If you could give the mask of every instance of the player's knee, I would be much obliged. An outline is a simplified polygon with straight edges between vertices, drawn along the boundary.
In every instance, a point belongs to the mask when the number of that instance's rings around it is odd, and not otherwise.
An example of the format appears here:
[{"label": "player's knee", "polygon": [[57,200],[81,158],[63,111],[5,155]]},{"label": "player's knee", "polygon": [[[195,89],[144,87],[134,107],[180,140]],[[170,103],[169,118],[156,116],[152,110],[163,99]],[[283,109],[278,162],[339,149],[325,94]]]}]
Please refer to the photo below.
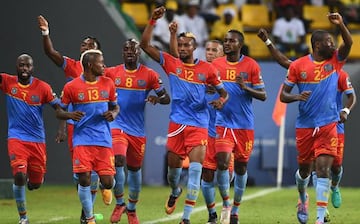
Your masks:
[{"label": "player's knee", "polygon": [[113,183],[112,181],[104,181],[106,182],[102,182],[101,184],[104,189],[112,189],[114,184]]},{"label": "player's knee", "polygon": [[116,155],[115,158],[115,166],[118,167],[123,167],[126,163],[126,157],[122,155]]},{"label": "player's knee", "polygon": [[202,179],[207,182],[212,182],[214,179],[214,171],[212,170],[207,169],[203,169],[202,175]]},{"label": "player's knee", "polygon": [[222,161],[217,163],[217,168],[220,170],[227,170],[229,168],[229,164],[225,162]]},{"label": "player's knee", "polygon": [[19,172],[15,173],[14,177],[14,181],[15,185],[21,186],[25,185],[26,181],[26,174],[22,172]]}]

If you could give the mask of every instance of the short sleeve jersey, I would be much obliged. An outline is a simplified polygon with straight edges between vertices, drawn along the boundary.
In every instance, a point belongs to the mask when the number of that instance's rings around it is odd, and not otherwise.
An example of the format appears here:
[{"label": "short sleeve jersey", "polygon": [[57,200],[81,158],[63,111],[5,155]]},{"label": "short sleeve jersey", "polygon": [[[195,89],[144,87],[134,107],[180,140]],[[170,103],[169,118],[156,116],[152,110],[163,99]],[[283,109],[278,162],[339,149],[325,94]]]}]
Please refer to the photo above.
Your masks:
[{"label": "short sleeve jersey", "polygon": [[330,59],[320,62],[314,61],[311,54],[302,57],[292,62],[289,68],[285,84],[292,87],[297,85],[300,93],[304,91],[312,91],[307,101],[299,101],[299,114],[297,118],[296,125],[297,128],[309,128],[320,127],[339,120],[339,111],[337,108],[338,81],[339,77],[338,71],[340,71],[344,63],[337,59],[337,53],[336,51]]},{"label": "short sleeve jersey", "polygon": [[66,84],[62,93],[61,102],[63,108],[67,108],[70,102],[73,106],[74,111],[81,111],[85,113],[84,117],[80,121],[74,122],[73,147],[80,145],[91,145],[108,147],[112,147],[112,142],[109,122],[102,116],[104,112],[108,111],[109,104],[116,105],[117,98],[114,84],[112,80],[106,77],[99,76],[95,82],[86,82],[82,74],[81,76]]},{"label": "short sleeve jersey", "polygon": [[62,66],[65,76],[67,82],[78,77],[83,73],[83,69],[80,61],[75,60],[71,58],[64,56],[64,62]]},{"label": "short sleeve jersey", "polygon": [[45,134],[43,118],[43,106],[48,103],[52,105],[59,103],[59,100],[53,92],[49,84],[34,77],[32,77],[29,85],[23,85],[18,82],[17,76],[2,73],[1,76],[2,80],[0,85],[0,89],[5,93],[6,99],[6,106],[8,118],[8,138],[15,138],[24,141],[45,143]]},{"label": "short sleeve jersey", "polygon": [[207,107],[206,94],[206,85],[209,84],[218,89],[223,88],[223,84],[219,78],[218,72],[215,67],[210,64],[210,63],[195,59],[194,64],[188,64],[184,63],[179,59],[172,56],[164,52],[160,52],[160,65],[162,66],[169,78],[172,102],[171,107],[170,120],[178,124],[188,125],[197,127],[208,128],[209,114]]},{"label": "short sleeve jersey", "polygon": [[216,126],[220,126],[237,129],[254,129],[254,117],[252,101],[253,101],[253,97],[248,93],[240,88],[239,84],[236,83],[236,77],[240,75],[243,79],[245,84],[246,85],[254,89],[261,89],[265,87],[264,83],[261,76],[261,71],[260,67],[255,60],[247,56],[242,55],[237,62],[230,62],[226,60],[226,56],[215,59],[212,63],[220,72],[221,79],[224,83],[225,89],[228,91],[229,99],[222,109],[217,112]]},{"label": "short sleeve jersey", "polygon": [[[64,56],[64,62],[62,66],[62,68],[64,72],[66,80],[66,82],[68,82],[78,77],[83,73],[83,69],[80,61],[75,60],[71,58]],[[72,111],[72,105],[69,105],[68,111]],[[67,123],[73,124],[73,121],[71,120],[67,120]]]},{"label": "short sleeve jersey", "polygon": [[[339,73],[338,89],[337,100],[337,104],[339,112],[342,109],[343,105],[342,100],[343,94],[347,94],[346,95],[355,93],[349,77],[347,73],[343,70],[340,70]],[[340,133],[344,133],[344,123],[338,123],[337,128],[337,132]]]},{"label": "short sleeve jersey", "polygon": [[118,97],[117,101],[121,111],[114,122],[111,122],[111,128],[120,129],[129,134],[135,136],[145,136],[144,123],[145,125],[144,116],[144,112],[146,103],[146,99],[150,91],[160,92],[164,88],[158,74],[153,70],[143,65],[139,64],[136,70],[127,70],[124,64],[108,68],[105,69],[105,76],[111,78],[115,84]]}]

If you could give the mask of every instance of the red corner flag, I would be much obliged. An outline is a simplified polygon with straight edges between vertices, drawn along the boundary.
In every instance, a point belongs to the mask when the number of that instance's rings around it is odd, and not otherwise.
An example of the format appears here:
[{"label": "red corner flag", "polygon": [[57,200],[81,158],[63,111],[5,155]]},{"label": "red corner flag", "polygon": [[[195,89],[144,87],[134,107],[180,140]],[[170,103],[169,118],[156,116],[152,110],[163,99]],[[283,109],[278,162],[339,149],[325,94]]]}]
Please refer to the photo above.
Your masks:
[{"label": "red corner flag", "polygon": [[282,90],[283,85],[281,85],[276,99],[275,105],[273,111],[272,117],[276,125],[279,126],[281,125],[281,118],[284,117],[285,117],[286,112],[286,108],[287,104],[280,101],[280,94]]}]

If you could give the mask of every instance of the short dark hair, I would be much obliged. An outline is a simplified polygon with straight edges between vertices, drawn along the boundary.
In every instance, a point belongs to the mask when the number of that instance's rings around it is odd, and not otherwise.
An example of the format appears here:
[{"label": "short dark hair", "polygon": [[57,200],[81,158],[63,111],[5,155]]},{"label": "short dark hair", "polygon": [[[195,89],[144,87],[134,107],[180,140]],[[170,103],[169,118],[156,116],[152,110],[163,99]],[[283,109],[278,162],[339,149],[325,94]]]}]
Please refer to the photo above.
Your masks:
[{"label": "short dark hair", "polygon": [[101,50],[101,45],[99,41],[96,37],[90,36],[85,36],[87,37],[83,38],[83,40],[90,39],[94,41],[96,43],[98,51],[99,50]]},{"label": "short dark hair", "polygon": [[325,35],[329,34],[330,33],[324,30],[317,30],[313,31],[313,32],[311,36],[311,43],[312,47],[315,47],[315,42],[323,41]]},{"label": "short dark hair", "polygon": [[240,43],[244,43],[245,38],[244,37],[243,33],[237,30],[233,29],[232,29],[227,32],[229,33],[233,33],[238,35],[238,39]]}]

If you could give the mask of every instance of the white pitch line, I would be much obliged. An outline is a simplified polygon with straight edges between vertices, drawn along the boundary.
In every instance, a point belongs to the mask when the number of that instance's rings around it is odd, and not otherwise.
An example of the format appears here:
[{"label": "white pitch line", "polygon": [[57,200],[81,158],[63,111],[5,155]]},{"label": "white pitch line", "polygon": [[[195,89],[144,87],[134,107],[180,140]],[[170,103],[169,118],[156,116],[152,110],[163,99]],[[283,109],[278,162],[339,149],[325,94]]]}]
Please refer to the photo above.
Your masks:
[{"label": "white pitch line", "polygon": [[[251,200],[255,198],[261,197],[266,195],[280,190],[282,188],[268,188],[270,189],[265,189],[249,195],[245,195],[242,199],[242,201],[246,201]],[[182,213],[176,213],[167,217],[151,221],[147,221],[142,224],[154,224],[169,221],[173,220],[178,219],[181,217],[182,217]],[[192,214],[203,211],[207,210],[207,208],[206,206],[202,206],[193,209]],[[220,203],[216,203],[216,207],[218,206],[222,206],[222,202],[218,202]]]},{"label": "white pitch line", "polygon": [[72,217],[59,216],[61,217],[54,217],[50,219],[45,221],[40,221],[34,223],[36,224],[43,224],[52,223],[58,221],[67,220],[65,219],[69,219]]}]

